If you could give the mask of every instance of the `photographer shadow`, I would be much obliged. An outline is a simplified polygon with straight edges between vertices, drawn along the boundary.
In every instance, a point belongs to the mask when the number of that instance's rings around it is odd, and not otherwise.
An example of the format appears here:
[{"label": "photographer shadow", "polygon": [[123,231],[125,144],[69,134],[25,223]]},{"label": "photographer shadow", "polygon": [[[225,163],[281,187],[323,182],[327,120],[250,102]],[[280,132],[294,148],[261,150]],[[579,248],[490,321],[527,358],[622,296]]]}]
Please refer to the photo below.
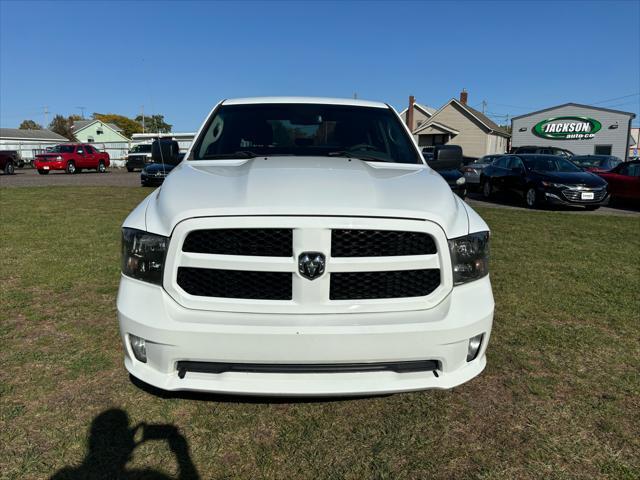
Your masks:
[{"label": "photographer shadow", "polygon": [[[188,444],[184,436],[172,425],[155,425],[139,424],[130,428],[128,414],[120,409],[110,409],[96,416],[91,424],[88,451],[81,465],[74,467],[65,467],[54,474],[50,480],[111,479],[195,480],[200,478],[190,456]],[[133,469],[127,468],[127,463],[131,460],[134,449],[146,441],[165,441],[176,459],[178,467],[178,475],[174,477],[153,469]],[[136,442],[137,435],[142,438]]]}]

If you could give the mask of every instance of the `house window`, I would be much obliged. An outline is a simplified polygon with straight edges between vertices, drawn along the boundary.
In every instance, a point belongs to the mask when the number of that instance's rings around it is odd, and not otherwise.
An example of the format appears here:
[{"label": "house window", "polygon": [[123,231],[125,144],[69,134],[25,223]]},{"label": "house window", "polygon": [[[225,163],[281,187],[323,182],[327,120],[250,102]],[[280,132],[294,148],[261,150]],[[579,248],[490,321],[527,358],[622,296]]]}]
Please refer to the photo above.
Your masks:
[{"label": "house window", "polygon": [[93,143],[95,141],[94,138],[95,137],[90,137],[92,136],[88,137],[87,141],[90,143]]},{"label": "house window", "polygon": [[612,151],[612,145],[595,145],[594,150],[594,154],[597,155],[611,155]]},{"label": "house window", "polygon": [[99,135],[103,134],[104,132],[102,128],[103,127],[98,127],[96,131],[96,134]]}]

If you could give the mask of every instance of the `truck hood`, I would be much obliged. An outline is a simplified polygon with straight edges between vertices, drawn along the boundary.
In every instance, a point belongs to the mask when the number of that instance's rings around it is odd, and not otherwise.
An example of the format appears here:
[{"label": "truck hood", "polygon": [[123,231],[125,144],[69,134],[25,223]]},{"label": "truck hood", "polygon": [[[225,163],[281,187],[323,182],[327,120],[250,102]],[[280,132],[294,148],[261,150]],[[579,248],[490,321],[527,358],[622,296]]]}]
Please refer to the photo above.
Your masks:
[{"label": "truck hood", "polygon": [[212,216],[272,215],[388,217],[430,220],[440,225],[449,238],[469,234],[469,222],[465,206],[452,192],[442,177],[425,165],[416,165],[366,162],[355,159],[324,157],[281,157],[275,157],[235,160],[184,161],[172,171],[162,186],[148,198],[145,216],[146,231],[168,236],[179,222],[188,218]]}]

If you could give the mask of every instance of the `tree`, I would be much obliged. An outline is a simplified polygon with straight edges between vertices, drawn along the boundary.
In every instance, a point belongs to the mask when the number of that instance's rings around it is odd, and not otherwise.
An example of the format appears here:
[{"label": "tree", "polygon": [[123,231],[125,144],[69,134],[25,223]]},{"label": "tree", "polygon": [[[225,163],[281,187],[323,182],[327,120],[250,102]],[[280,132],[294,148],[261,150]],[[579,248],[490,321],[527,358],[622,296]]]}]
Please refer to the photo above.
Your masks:
[{"label": "tree", "polygon": [[167,124],[164,119],[164,115],[157,114],[157,115],[146,116],[138,115],[135,119],[135,121],[142,125],[144,119],[144,128],[145,132],[152,133],[170,133],[172,128],[172,124]]},{"label": "tree", "polygon": [[34,121],[29,119],[23,121],[22,122],[19,127],[19,129],[28,130],[41,130],[42,126]]},{"label": "tree", "polygon": [[80,117],[76,115],[73,115],[66,118],[64,116],[57,114],[53,118],[49,126],[50,130],[72,141],[76,141],[73,131],[72,126],[74,121],[80,119]]},{"label": "tree", "polygon": [[110,113],[105,114],[94,112],[92,117],[106,123],[111,123],[116,125],[122,129],[122,134],[129,138],[135,133],[142,133],[142,125],[137,121],[122,115]]}]

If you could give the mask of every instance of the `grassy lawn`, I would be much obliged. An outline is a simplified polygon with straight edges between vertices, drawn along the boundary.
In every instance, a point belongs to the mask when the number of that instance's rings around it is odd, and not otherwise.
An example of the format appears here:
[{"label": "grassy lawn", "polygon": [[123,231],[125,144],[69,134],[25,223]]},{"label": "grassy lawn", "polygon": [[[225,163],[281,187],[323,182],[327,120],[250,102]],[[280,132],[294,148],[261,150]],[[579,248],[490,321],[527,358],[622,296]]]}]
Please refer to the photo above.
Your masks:
[{"label": "grassy lawn", "polygon": [[[150,191],[139,188],[57,188],[0,189],[1,211],[0,400],[0,478],[47,478],[65,467],[76,468],[88,478],[111,478],[133,448],[127,467],[150,479],[157,470],[171,477],[191,461],[201,478],[296,479],[509,479],[640,478],[640,220],[632,218],[489,209],[479,210],[493,230],[491,274],[496,302],[494,330],[489,347],[487,369],[478,378],[452,391],[430,391],[373,398],[327,401],[275,401],[201,395],[160,396],[133,384],[124,370],[114,304],[119,278],[119,227],[124,217]],[[127,433],[139,423],[157,426]],[[134,449],[132,442],[146,440]]]}]

